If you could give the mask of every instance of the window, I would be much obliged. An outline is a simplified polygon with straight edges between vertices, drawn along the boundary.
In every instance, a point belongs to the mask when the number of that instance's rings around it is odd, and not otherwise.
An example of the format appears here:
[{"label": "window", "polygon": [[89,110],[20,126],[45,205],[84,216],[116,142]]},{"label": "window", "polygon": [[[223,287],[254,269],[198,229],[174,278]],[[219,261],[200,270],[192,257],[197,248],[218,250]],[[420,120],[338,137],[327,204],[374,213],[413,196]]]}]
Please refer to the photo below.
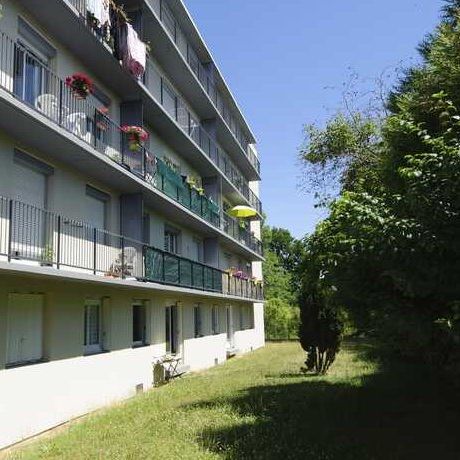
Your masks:
[{"label": "window", "polygon": [[162,90],[162,104],[165,109],[173,119],[177,120],[177,100],[176,96],[174,92],[167,84],[163,82]]},{"label": "window", "polygon": [[179,246],[179,232],[175,230],[168,228],[166,228],[164,234],[164,247],[165,251],[175,254],[179,254],[180,253]]},{"label": "window", "polygon": [[90,224],[96,228],[101,229],[106,229],[107,223],[107,205],[110,199],[109,195],[96,189],[89,185],[86,185],[86,219]]},{"label": "window", "polygon": [[[17,50],[15,54],[15,67],[14,92],[23,100],[32,105],[40,104],[37,98],[42,95],[50,92],[50,73],[48,69],[51,59],[55,56],[56,52],[36,31],[23,20],[19,17],[18,26],[18,43]],[[47,107],[47,114],[53,118],[59,117],[57,113],[54,113]]]},{"label": "window", "polygon": [[204,251],[203,247],[203,243],[201,240],[194,238],[193,240],[193,244],[192,248],[193,248],[192,252],[192,256],[193,260],[194,260],[201,263],[203,262],[203,255]]},{"label": "window", "polygon": [[47,197],[47,188],[48,178],[53,172],[52,168],[38,160],[16,149],[14,156],[14,161],[11,175],[14,186],[12,196],[18,202],[14,202],[11,247],[12,253],[18,256],[24,255],[29,258],[40,258],[43,250],[47,245],[52,250],[53,235],[49,232],[52,227],[49,221],[50,215],[45,212]]},{"label": "window", "polygon": [[202,322],[202,309],[201,305],[196,305],[194,308],[194,337],[196,338],[203,337]]},{"label": "window", "polygon": [[219,307],[217,306],[213,306],[212,309],[212,334],[214,335],[219,334],[220,330],[219,329]]},{"label": "window", "polygon": [[177,335],[177,306],[170,306],[165,308],[165,315],[166,349],[166,353],[171,354],[175,354],[178,352]]},{"label": "window", "polygon": [[87,301],[84,308],[84,347],[85,353],[96,353],[102,351],[101,334],[101,306],[99,301]]},{"label": "window", "polygon": [[138,346],[147,345],[146,328],[146,323],[147,325],[146,316],[146,306],[141,304],[137,304],[132,306],[133,340],[133,345]]}]

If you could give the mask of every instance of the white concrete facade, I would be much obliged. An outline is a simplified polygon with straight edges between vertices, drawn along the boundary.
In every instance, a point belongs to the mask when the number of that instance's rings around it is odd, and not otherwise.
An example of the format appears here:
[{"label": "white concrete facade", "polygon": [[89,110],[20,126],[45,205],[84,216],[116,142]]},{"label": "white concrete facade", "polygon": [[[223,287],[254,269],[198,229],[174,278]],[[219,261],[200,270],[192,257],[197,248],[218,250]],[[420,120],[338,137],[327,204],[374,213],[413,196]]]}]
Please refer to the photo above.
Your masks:
[{"label": "white concrete facade", "polygon": [[[19,136],[7,129],[6,117],[0,116],[0,449],[91,411],[130,397],[153,386],[153,363],[166,356],[175,355],[186,371],[199,371],[223,363],[232,356],[250,352],[265,345],[263,301],[253,302],[259,298],[170,284],[150,284],[130,274],[127,279],[112,279],[106,268],[93,273],[91,261],[101,256],[109,267],[120,257],[120,248],[110,245],[112,236],[106,236],[97,241],[91,232],[81,236],[81,227],[124,236],[122,210],[124,198],[136,196],[141,204],[136,223],[143,231],[141,244],[167,252],[175,245],[173,256],[221,271],[236,267],[262,283],[262,257],[231,234],[228,238],[221,227],[213,232],[208,223],[189,225],[191,217],[165,209],[165,204],[150,196],[153,191],[139,185],[139,179],[116,165],[118,175],[106,173],[107,163],[94,172],[77,162],[91,161],[80,152],[79,160],[70,157],[79,148],[76,141],[92,142],[61,130],[61,145],[67,144],[67,156],[58,153],[53,143],[40,142],[28,135],[27,123],[34,123],[34,103],[26,104],[14,95],[17,112],[24,110],[24,134]],[[24,21],[37,36],[56,51],[47,66],[61,79],[76,72],[83,72],[93,79],[99,91],[110,101],[108,116],[117,125],[122,123],[123,104],[133,102],[101,77],[101,72],[72,54],[61,42],[63,37],[52,33],[29,10],[25,1],[1,0],[0,36],[27,48],[26,37],[21,36],[19,24]],[[219,205],[225,202],[231,205],[245,204],[247,200],[223,172],[209,167],[205,161],[193,161],[173,147],[170,125],[154,122],[160,111],[142,110],[142,126],[151,134],[147,147],[160,159],[167,158],[177,165],[182,176],[207,179]],[[180,84],[185,80],[167,74],[168,65],[160,65],[161,57],[153,53],[149,59],[199,122],[212,122],[205,113],[202,94],[193,98]],[[18,64],[7,60],[0,45],[0,108],[11,110]],[[55,229],[47,236],[48,217],[12,224],[12,200],[23,202],[41,216],[46,212],[59,217],[59,231],[65,235],[56,242]],[[245,164],[234,157],[243,153],[232,146],[234,134],[221,134],[226,144],[225,155],[241,167],[241,171],[233,165],[255,195],[259,197],[259,181],[245,176]],[[51,245],[51,258],[58,250],[61,263],[42,263],[46,247]],[[135,82],[142,88],[139,106],[147,105],[144,90],[150,91],[149,82]],[[261,239],[260,221],[252,221],[249,226],[254,237]],[[177,234],[177,243],[166,248],[166,241],[170,232]],[[48,7],[51,15],[58,2],[74,5],[72,0],[54,0]],[[206,55],[209,50],[195,39],[196,45],[204,49],[196,55]],[[188,39],[184,34],[178,47],[183,51]],[[182,20],[190,21],[188,13],[182,4]],[[17,180],[25,160],[24,181]],[[158,10],[160,2],[144,0]],[[242,124],[245,118],[238,112],[236,119]],[[36,168],[51,171],[45,174],[37,173]],[[251,154],[258,155],[255,146],[250,146]],[[238,110],[232,98],[227,103]],[[224,94],[231,94],[227,88],[220,88]],[[44,113],[38,113],[42,126]],[[91,195],[103,197],[92,201]]]}]

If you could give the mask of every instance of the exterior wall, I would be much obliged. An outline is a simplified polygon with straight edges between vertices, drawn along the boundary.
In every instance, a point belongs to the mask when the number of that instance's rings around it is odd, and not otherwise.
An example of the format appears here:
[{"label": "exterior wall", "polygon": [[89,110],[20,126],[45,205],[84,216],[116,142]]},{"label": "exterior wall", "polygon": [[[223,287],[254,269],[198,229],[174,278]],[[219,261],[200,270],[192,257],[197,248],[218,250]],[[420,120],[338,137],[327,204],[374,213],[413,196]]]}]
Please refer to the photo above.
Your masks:
[{"label": "exterior wall", "polygon": [[[19,148],[24,152],[46,163],[54,168],[54,174],[49,177],[47,183],[47,209],[56,213],[88,223],[87,211],[85,207],[86,185],[90,185],[110,195],[110,200],[108,204],[107,229],[119,233],[119,194],[108,188],[103,184],[90,178],[81,175],[62,164],[55,162],[50,162],[43,153],[27,148]],[[13,198],[15,187],[11,173],[13,165],[14,153],[15,148],[23,147],[22,143],[17,142],[0,130],[0,195]]]},{"label": "exterior wall", "polygon": [[[146,389],[152,387],[152,362],[166,353],[165,334],[165,306],[178,305],[179,317],[178,324],[179,350],[184,362],[193,371],[207,368],[226,361],[227,340],[225,307],[228,303],[211,301],[198,295],[195,299],[161,295],[140,295],[133,291],[69,283],[57,283],[43,279],[22,278],[0,275],[0,386],[2,390],[0,397],[0,448],[61,423],[71,418],[135,394],[137,385],[142,385]],[[43,320],[43,341],[44,357],[48,362],[9,369],[1,369],[5,367],[7,350],[7,310],[9,293],[30,294],[43,294],[45,301]],[[103,299],[102,335],[105,352],[95,355],[84,356],[83,337],[84,322],[83,307],[86,299]],[[132,348],[132,326],[131,307],[133,302],[141,300],[147,307],[147,347]],[[235,347],[244,353],[263,345],[259,329],[238,331],[240,305],[234,305]],[[194,305],[201,304],[203,337],[194,338]],[[211,309],[215,304],[219,312],[218,334],[212,335],[212,320]]]},{"label": "exterior wall", "polygon": [[21,17],[46,39],[56,50],[57,54],[52,63],[52,67],[57,75],[63,78],[76,72],[80,72],[84,71],[105,94],[111,99],[110,116],[115,122],[119,122],[119,108],[120,98],[103,85],[82,62],[75,58],[61,45],[52,37],[26,12],[20,8],[11,0],[3,0],[3,17],[0,23],[2,31],[6,33],[13,39],[18,38],[18,17]]},{"label": "exterior wall", "polygon": [[[177,332],[179,340],[179,354],[191,370],[201,370],[226,361],[229,347],[244,353],[264,345],[263,304],[254,304],[254,329],[238,330],[240,309],[249,305],[231,301],[213,300],[198,292],[193,297],[158,293],[123,289],[81,282],[59,281],[44,277],[37,278],[0,274],[0,421],[0,448],[102,406],[134,395],[139,384],[145,389],[152,385],[152,361],[166,354],[165,307],[177,305],[179,316]],[[120,192],[107,187],[102,183],[80,174],[63,163],[49,161],[45,152],[38,152],[27,147],[27,139],[14,139],[0,130],[0,195],[14,198],[14,185],[11,173],[15,147],[53,166],[54,174],[48,178],[47,208],[51,211],[91,224],[85,204],[86,188],[88,184],[110,195],[107,229],[118,234],[120,227]],[[43,363],[7,369],[8,325],[8,300],[11,293],[44,295],[43,325]],[[78,71],[87,73],[111,100],[110,118],[119,123],[122,97],[106,89],[80,61],[75,58],[12,0],[2,0],[3,16],[0,20],[0,29],[14,39],[18,37],[18,16],[22,17],[41,34],[58,52],[51,65],[61,79]],[[150,244],[163,249],[165,224],[181,230],[181,256],[196,260],[193,240],[205,238],[174,222],[170,222],[154,210],[147,209],[150,219]],[[104,352],[96,355],[85,355],[84,340],[84,301],[100,299],[102,306],[102,343]],[[160,159],[166,156],[179,165],[183,175],[201,176],[186,160],[176,153],[154,129],[149,129],[151,135],[148,147]],[[147,346],[133,349],[132,306],[134,302],[142,302],[147,308]],[[219,268],[224,269],[235,266],[245,269],[250,262],[233,252],[231,248],[221,246],[217,239],[211,251],[218,249]],[[195,337],[194,307],[198,303],[202,309],[202,337]],[[226,307],[233,312],[234,337],[231,345],[227,340]],[[214,335],[212,329],[212,306],[218,307],[220,321],[218,329]],[[255,277],[262,278],[261,263],[253,263],[252,270]],[[253,222],[250,229],[260,236],[260,224]],[[258,195],[258,182],[250,183],[252,190]],[[181,37],[178,45],[182,50],[187,37]],[[115,250],[109,255],[115,260],[119,250]],[[225,260],[224,253],[231,253],[230,261]],[[159,0],[150,0],[156,9]],[[172,86],[178,96],[184,97]]]}]

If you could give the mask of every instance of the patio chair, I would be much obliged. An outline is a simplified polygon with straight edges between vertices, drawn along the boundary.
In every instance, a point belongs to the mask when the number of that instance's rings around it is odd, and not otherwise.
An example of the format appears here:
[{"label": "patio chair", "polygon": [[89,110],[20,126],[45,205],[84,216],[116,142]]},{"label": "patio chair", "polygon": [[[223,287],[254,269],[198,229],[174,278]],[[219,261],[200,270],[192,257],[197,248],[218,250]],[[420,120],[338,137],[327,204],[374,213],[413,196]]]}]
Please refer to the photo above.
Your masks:
[{"label": "patio chair", "polygon": [[85,113],[81,112],[78,112],[70,114],[66,117],[65,123],[65,127],[78,137],[84,139],[87,133],[87,117]]},{"label": "patio chair", "polygon": [[[132,247],[126,247],[123,252],[121,250],[117,258],[111,266],[108,273],[110,276],[119,277],[125,276],[126,277],[133,277],[135,272],[135,260],[137,253],[136,248]],[[123,261],[123,254],[124,256],[124,264]]]},{"label": "patio chair", "polygon": [[60,111],[62,108],[62,116],[65,117],[68,113],[68,108],[64,106],[60,107],[58,98],[52,94],[45,93],[36,97],[35,103],[35,107],[46,116],[54,121],[59,122],[60,118]]}]

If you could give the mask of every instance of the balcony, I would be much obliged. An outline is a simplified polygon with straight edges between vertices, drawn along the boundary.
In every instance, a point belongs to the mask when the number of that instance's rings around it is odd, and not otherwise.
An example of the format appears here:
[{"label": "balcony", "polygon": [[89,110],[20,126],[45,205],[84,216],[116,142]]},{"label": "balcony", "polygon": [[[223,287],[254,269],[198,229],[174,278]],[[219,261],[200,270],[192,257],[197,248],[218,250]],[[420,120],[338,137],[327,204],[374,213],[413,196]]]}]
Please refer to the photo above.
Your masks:
[{"label": "balcony", "polygon": [[5,257],[9,262],[14,261],[44,266],[57,270],[74,271],[104,278],[156,283],[257,301],[263,300],[263,290],[261,284],[250,280],[238,279],[223,271],[155,248],[125,237],[92,227],[80,221],[66,217],[11,199],[0,197],[0,258]]},{"label": "balcony", "polygon": [[[212,107],[212,111],[203,109],[206,114],[205,118],[211,118],[214,111],[218,113],[218,130],[222,135],[229,149],[235,147],[243,152],[244,162],[238,155],[236,159],[247,174],[255,179],[260,178],[260,163],[257,157],[249,148],[241,129],[235,120],[224,100],[209,78],[204,78],[204,66],[193,58],[191,48],[187,47],[186,56],[179,46],[179,57],[183,61],[183,65],[180,69],[175,66],[169,67],[171,75],[174,79],[182,81],[182,90],[186,92],[190,99],[196,102],[197,106],[203,107],[202,101],[198,102],[192,90],[193,85],[182,73],[191,71],[192,76],[196,76],[197,84],[201,91],[205,92],[208,104]],[[145,39],[155,44],[155,47],[163,50],[165,56],[171,57],[170,52],[170,45],[163,48],[166,43],[170,43],[170,38],[177,45],[168,28],[167,14],[164,12],[166,7],[162,6],[160,12],[149,8],[147,2],[146,7],[154,16],[159,15],[153,22],[151,19],[144,24]],[[106,51],[111,51],[107,43],[98,33],[94,32],[91,24],[87,20],[87,0],[63,0],[72,6],[78,14],[80,19],[102,44]],[[155,28],[155,21],[161,17],[164,19],[159,23],[164,25],[167,33],[160,39],[156,32],[149,36],[151,29]],[[125,6],[134,8],[138,6],[137,1],[128,1]],[[33,9],[34,13],[43,14],[39,10]],[[47,16],[47,26],[52,26]],[[35,9],[36,5],[24,5]],[[156,98],[157,102],[162,99]],[[104,80],[103,76],[99,77]]]},{"label": "balcony", "polygon": [[158,103],[162,105],[168,113],[170,117],[176,121],[184,133],[188,135],[231,183],[246,201],[251,206],[257,210],[260,216],[262,216],[262,204],[257,196],[250,190],[248,182],[243,176],[230,159],[228,154],[211,137],[202,127],[189,110],[187,104],[182,98],[175,94],[163,75],[161,75],[150,60],[148,60],[144,82],[146,87]]},{"label": "balcony", "polygon": [[[134,152],[127,149],[126,137],[121,131],[119,126],[97,108],[90,96],[84,100],[76,98],[63,81],[18,43],[14,42],[0,31],[0,86],[30,108],[44,116],[50,121],[64,129],[149,185],[154,187],[200,217],[219,230],[224,230],[220,218],[218,206],[205,196],[197,194],[187,185],[174,178],[159,158],[143,147]],[[251,244],[248,248],[253,251],[252,247],[262,246]],[[204,137],[200,135],[200,142],[204,142]]]},{"label": "balcony", "polygon": [[215,82],[209,71],[200,61],[192,46],[187,39],[180,26],[175,18],[174,13],[170,10],[165,1],[161,1],[157,3],[153,1],[153,5],[158,6],[154,10],[162,23],[169,37],[175,44],[179,52],[197,78],[202,88],[207,94],[229,130],[234,136],[242,150],[255,170],[260,174],[260,162],[256,155],[248,148],[249,140],[245,135],[241,126],[234,115],[234,111],[229,106]]}]

